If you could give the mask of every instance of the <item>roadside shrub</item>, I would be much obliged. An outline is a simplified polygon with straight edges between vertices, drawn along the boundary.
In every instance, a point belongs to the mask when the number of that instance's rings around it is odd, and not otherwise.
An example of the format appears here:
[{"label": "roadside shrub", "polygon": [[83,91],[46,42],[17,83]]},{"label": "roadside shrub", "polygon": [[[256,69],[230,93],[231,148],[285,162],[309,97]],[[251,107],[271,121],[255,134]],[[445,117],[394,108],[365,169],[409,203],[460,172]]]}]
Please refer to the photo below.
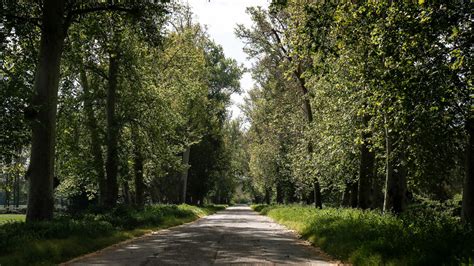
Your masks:
[{"label": "roadside shrub", "polygon": [[471,228],[463,226],[457,217],[453,217],[450,212],[441,212],[426,208],[414,208],[399,216],[388,214],[383,214],[379,211],[366,211],[355,209],[344,209],[328,208],[321,210],[308,206],[293,205],[287,206],[254,206],[254,209],[266,214],[281,223],[299,232],[302,236],[334,257],[359,265],[378,265],[383,264],[406,265],[426,265],[459,264],[468,261],[474,257],[474,235]]},{"label": "roadside shrub", "polygon": [[108,211],[97,208],[80,213],[58,216],[53,221],[32,223],[16,222],[10,222],[0,225],[0,265],[6,265],[55,264],[85,253],[91,252],[104,247],[148,232],[152,229],[172,226],[184,223],[225,208],[224,206],[216,206],[212,205],[201,207],[186,205],[154,205],[147,206],[140,210],[127,206],[119,206]]},{"label": "roadside shrub", "polygon": [[[272,207],[272,205],[260,204],[254,204],[256,205],[251,205],[251,208],[256,211],[260,213],[265,215],[266,213],[267,215],[268,209],[269,211]],[[265,208],[265,212],[264,210]]]}]

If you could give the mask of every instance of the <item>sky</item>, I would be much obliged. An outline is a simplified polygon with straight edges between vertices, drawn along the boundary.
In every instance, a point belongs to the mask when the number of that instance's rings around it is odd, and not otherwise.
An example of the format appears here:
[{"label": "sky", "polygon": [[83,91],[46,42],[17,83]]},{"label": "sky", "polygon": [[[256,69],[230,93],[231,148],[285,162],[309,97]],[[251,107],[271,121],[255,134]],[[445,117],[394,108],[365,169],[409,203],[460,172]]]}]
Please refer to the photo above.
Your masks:
[{"label": "sky", "polygon": [[[251,64],[243,50],[244,45],[241,40],[235,36],[234,31],[237,24],[242,24],[247,26],[251,26],[251,20],[249,16],[245,11],[247,7],[256,6],[268,7],[270,0],[187,0],[186,2],[190,5],[197,21],[202,25],[206,25],[210,36],[214,41],[222,46],[226,56],[237,60],[240,64],[244,64],[245,67],[250,68]],[[250,73],[245,73],[240,82],[243,93],[240,95],[232,95],[232,104],[229,111],[232,113],[232,118],[237,118],[242,114],[238,106],[243,103],[246,92],[252,88],[253,82]]]}]

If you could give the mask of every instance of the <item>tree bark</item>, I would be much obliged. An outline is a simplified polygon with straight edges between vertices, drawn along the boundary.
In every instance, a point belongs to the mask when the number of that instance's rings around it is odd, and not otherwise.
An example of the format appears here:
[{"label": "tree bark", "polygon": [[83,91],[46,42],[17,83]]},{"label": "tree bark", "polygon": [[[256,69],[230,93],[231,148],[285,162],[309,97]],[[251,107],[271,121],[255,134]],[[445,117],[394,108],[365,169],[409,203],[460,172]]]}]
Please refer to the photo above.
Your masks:
[{"label": "tree bark", "polygon": [[84,68],[81,68],[80,73],[80,77],[84,93],[84,107],[86,115],[86,124],[88,128],[90,133],[91,143],[91,150],[94,160],[94,167],[97,174],[97,178],[99,190],[99,205],[103,205],[106,197],[106,186],[107,186],[105,177],[104,164],[102,145],[99,134],[97,120],[94,113],[92,101],[92,96],[90,90],[90,85],[88,81],[86,72],[85,72]]},{"label": "tree bark", "polygon": [[184,166],[185,164],[186,169],[184,169],[181,176],[182,184],[181,203],[186,203],[187,185],[188,175],[189,169],[188,167],[190,155],[190,146],[187,146],[184,152],[183,151],[182,162]]},{"label": "tree bark", "polygon": [[140,208],[144,207],[144,193],[145,187],[144,183],[143,170],[144,158],[141,150],[142,148],[140,144],[140,138],[137,125],[132,125],[132,137],[134,144],[134,164],[135,186],[135,204]]},{"label": "tree bark", "polygon": [[107,151],[106,170],[107,180],[106,178],[107,187],[106,191],[107,195],[105,203],[106,206],[112,207],[116,205],[118,196],[118,186],[117,182],[118,168],[118,141],[119,129],[115,113],[116,105],[117,88],[118,78],[119,60],[117,55],[111,52],[109,60],[108,85],[107,94],[107,101],[106,105],[107,111]]},{"label": "tree bark", "polygon": [[[368,142],[371,134],[366,132],[362,132],[362,143],[360,147],[360,163],[359,176],[358,199],[358,207],[362,209],[370,208],[371,204],[370,200],[371,196],[371,184],[374,178],[375,156],[373,152],[369,148],[369,144]],[[368,125],[369,117],[364,115],[363,120],[363,125],[365,129]]]},{"label": "tree bark", "polygon": [[28,204],[26,219],[27,222],[46,220],[52,219],[54,205],[53,190],[54,161],[56,130],[56,124],[57,104],[61,54],[63,50],[66,28],[63,20],[64,10],[64,0],[45,0],[43,6],[41,38],[39,52],[39,58],[35,76],[34,89],[35,93],[32,100],[32,106],[36,113],[33,118],[32,127],[32,138],[30,163],[28,179],[29,183]]},{"label": "tree bark", "polygon": [[468,141],[466,159],[466,170],[464,183],[463,187],[462,210],[462,221],[466,223],[474,223],[474,138],[474,119],[472,116],[467,119],[466,125],[468,136]]}]

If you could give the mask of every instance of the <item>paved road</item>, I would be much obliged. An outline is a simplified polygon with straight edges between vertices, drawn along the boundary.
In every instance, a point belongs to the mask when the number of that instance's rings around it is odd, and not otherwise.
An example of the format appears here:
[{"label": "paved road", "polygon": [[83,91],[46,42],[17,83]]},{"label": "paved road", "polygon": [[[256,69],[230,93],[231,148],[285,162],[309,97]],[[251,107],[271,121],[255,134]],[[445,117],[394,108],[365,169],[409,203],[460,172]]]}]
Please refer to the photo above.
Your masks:
[{"label": "paved road", "polygon": [[324,265],[331,264],[319,251],[300,240],[293,233],[282,226],[274,222],[269,218],[258,214],[247,207],[230,207],[223,211],[200,219],[196,222],[160,231],[154,234],[142,237],[127,243],[85,257],[72,263],[72,265],[172,265],[225,265],[229,264],[252,265],[294,264],[301,265]]}]

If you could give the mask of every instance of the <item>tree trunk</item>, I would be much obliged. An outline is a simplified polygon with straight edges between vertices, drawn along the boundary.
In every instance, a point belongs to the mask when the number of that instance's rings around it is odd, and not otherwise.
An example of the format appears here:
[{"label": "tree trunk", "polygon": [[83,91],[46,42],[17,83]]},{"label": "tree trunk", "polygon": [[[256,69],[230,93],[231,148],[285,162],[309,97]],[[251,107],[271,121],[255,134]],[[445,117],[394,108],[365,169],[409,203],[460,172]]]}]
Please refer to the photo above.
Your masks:
[{"label": "tree trunk", "polygon": [[345,186],[342,196],[341,203],[341,207],[349,207],[350,205],[350,183],[347,183],[346,181]]},{"label": "tree trunk", "polygon": [[4,208],[8,210],[9,209],[10,201],[10,179],[9,174],[11,174],[7,172],[5,175],[5,184],[4,189],[5,197],[4,204]]},{"label": "tree trunk", "polygon": [[216,203],[220,204],[221,202],[221,195],[219,194],[221,194],[219,186],[217,189],[216,202]]},{"label": "tree trunk", "polygon": [[[304,98],[304,102],[303,107],[306,119],[310,126],[313,122],[313,118],[311,105],[310,100],[308,97],[308,91],[305,84],[305,81],[298,72],[294,72],[300,84],[301,90]],[[316,178],[315,176],[313,185],[314,195],[314,203],[316,208],[322,208],[322,200],[319,181],[317,177]],[[313,143],[310,141],[308,144],[308,152],[310,156],[310,158],[312,158],[313,148]]]},{"label": "tree trunk", "polygon": [[385,177],[383,176],[378,175],[376,169],[379,167],[377,166],[383,162],[380,160],[375,159],[374,162],[374,177],[373,181],[371,185],[372,189],[371,194],[371,208],[374,209],[383,209],[384,199],[384,191]]},{"label": "tree trunk", "polygon": [[106,191],[107,195],[105,205],[111,207],[115,206],[118,198],[118,186],[117,182],[118,168],[118,141],[119,129],[115,114],[117,89],[119,61],[116,54],[111,53],[109,60],[108,86],[107,93],[107,101],[106,105],[107,111],[107,153],[106,170],[107,180],[106,178],[107,187]]},{"label": "tree trunk", "polygon": [[144,193],[145,187],[144,183],[143,170],[144,159],[141,150],[142,148],[140,144],[140,138],[137,125],[132,125],[132,139],[134,143],[134,163],[135,185],[135,203],[138,207],[142,208],[144,205]]},{"label": "tree trunk", "polygon": [[[15,208],[19,208],[20,188],[20,177],[18,172],[15,172],[14,179],[14,188],[13,192],[14,196],[14,200],[13,205],[14,203]],[[21,163],[20,162],[18,159],[17,164]]]},{"label": "tree trunk", "polygon": [[276,200],[277,204],[283,204],[284,200],[284,196],[283,185],[281,181],[277,181],[276,184]]},{"label": "tree trunk", "polygon": [[34,89],[35,93],[32,100],[32,106],[36,113],[33,118],[32,127],[31,157],[30,162],[28,179],[29,183],[28,204],[26,219],[27,222],[46,220],[52,219],[54,206],[53,191],[54,159],[55,147],[57,103],[60,68],[60,60],[63,49],[66,30],[64,24],[64,0],[45,0],[43,7],[41,38],[39,52],[39,58],[35,76]]},{"label": "tree trunk", "polygon": [[406,155],[402,148],[400,150],[398,158],[395,158],[394,153],[392,141],[392,137],[389,133],[388,127],[386,127],[386,180],[384,201],[384,205],[383,212],[393,212],[398,214],[404,211],[406,207],[406,177],[407,173],[406,162]]},{"label": "tree trunk", "polygon": [[90,85],[88,81],[86,72],[85,72],[84,68],[81,68],[80,77],[84,93],[84,107],[86,115],[86,124],[88,128],[90,133],[91,143],[91,150],[94,160],[94,166],[97,176],[98,185],[99,189],[99,205],[103,205],[106,197],[106,183],[104,167],[104,162],[102,149],[102,145],[99,134],[97,120],[94,113],[92,101],[92,96],[90,92]]},{"label": "tree trunk", "polygon": [[129,184],[127,180],[125,180],[122,185],[122,192],[124,200],[124,204],[126,205],[130,205],[131,201],[130,190]]},{"label": "tree trunk", "polygon": [[186,203],[187,185],[188,176],[189,168],[188,168],[190,153],[190,146],[187,146],[184,152],[183,153],[182,160],[183,166],[184,164],[186,168],[183,170],[181,178],[182,182],[182,188],[181,199],[181,203]]},{"label": "tree trunk", "polygon": [[320,185],[318,179],[316,178],[313,184],[314,200],[314,204],[316,208],[322,209],[322,197],[320,189]]},{"label": "tree trunk", "polygon": [[468,136],[468,141],[466,159],[466,170],[464,184],[463,188],[462,209],[462,218],[463,222],[468,223],[474,223],[474,161],[474,119],[472,116],[467,119],[466,125]]},{"label": "tree trunk", "polygon": [[[373,152],[369,148],[368,142],[371,134],[363,131],[362,136],[362,143],[360,147],[360,164],[359,177],[358,200],[358,207],[362,209],[370,208],[371,204],[370,200],[371,196],[371,184],[373,181],[374,177],[375,157]],[[369,116],[363,116],[363,125],[366,129],[369,120]]]},{"label": "tree trunk", "polygon": [[266,188],[265,191],[265,203],[269,205],[271,202],[271,192],[269,188]]},{"label": "tree trunk", "polygon": [[350,207],[355,208],[357,207],[358,203],[358,186],[359,182],[357,181],[353,181],[350,185]]}]

